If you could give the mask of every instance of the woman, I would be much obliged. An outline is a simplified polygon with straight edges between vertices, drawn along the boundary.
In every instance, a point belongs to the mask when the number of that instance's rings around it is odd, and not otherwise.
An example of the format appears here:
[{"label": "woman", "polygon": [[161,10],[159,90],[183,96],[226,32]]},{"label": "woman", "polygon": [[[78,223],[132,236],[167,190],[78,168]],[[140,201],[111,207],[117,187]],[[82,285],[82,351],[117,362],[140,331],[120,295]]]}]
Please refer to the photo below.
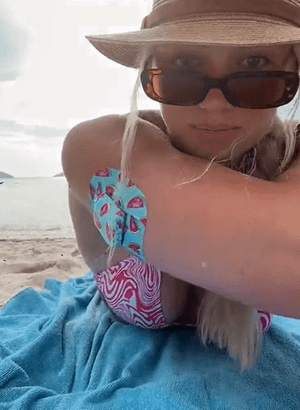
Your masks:
[{"label": "woman", "polygon": [[[293,46],[298,42],[300,19],[299,6],[282,1],[274,1],[274,16],[269,16],[270,2],[252,3],[223,1],[207,4],[190,0],[186,2],[154,1],[152,13],[145,18],[140,32],[108,36],[96,36],[88,38],[98,50],[117,62],[138,68],[145,94],[160,103],[161,119],[142,112],[137,119],[135,100],[138,82],[134,90],[132,110],[129,116],[112,115],[78,125],[67,136],[63,151],[63,167],[70,186],[70,208],[78,242],[85,260],[94,272],[99,288],[110,308],[127,323],[158,329],[174,323],[196,325],[204,343],[209,339],[228,349],[230,357],[239,357],[242,367],[252,366],[258,354],[262,332],[268,329],[259,327],[259,312],[270,322],[269,312],[298,317],[300,284],[299,257],[296,253],[300,229],[296,216],[298,211],[297,173],[285,171],[297,157],[296,122],[284,128],[277,114],[277,107],[288,103],[295,95],[299,86],[297,48]],[[106,272],[100,258],[108,244],[117,246],[113,259],[110,253]],[[124,207],[125,202],[138,198],[138,205]],[[130,180],[122,191],[122,175]],[[144,214],[136,212],[139,205]]]}]

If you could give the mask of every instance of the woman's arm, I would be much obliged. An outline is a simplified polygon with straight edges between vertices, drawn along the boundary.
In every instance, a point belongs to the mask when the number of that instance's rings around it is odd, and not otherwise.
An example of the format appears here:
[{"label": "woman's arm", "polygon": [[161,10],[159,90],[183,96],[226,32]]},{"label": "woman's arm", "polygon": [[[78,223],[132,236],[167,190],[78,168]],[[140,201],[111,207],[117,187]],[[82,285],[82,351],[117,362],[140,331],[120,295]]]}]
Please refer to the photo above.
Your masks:
[{"label": "woman's arm", "polygon": [[[148,262],[188,282],[249,305],[263,308],[277,314],[300,318],[300,197],[299,180],[295,179],[298,171],[296,163],[287,180],[282,178],[280,183],[254,178],[215,164],[205,173],[208,165],[207,161],[187,155],[178,151],[168,144],[152,125],[144,123],[139,127],[131,162],[132,166],[131,179],[145,194],[149,211],[144,243],[146,257]],[[183,180],[190,180],[204,173],[202,178],[190,184],[175,186]]]},{"label": "woman's arm", "polygon": [[[182,153],[171,146],[157,127],[140,119],[130,163],[130,178],[145,195],[148,208],[148,221],[144,241],[144,248],[147,262],[179,279],[238,301],[282,315],[300,317],[300,245],[299,190],[295,184],[269,182],[244,175],[216,164],[205,174],[209,162]],[[70,132],[65,141],[63,152],[64,171],[71,187],[82,204],[88,209],[89,180],[98,169],[109,168],[120,169],[121,145],[126,116],[108,116],[78,125]],[[186,185],[177,186],[183,179],[189,180],[203,174],[201,179]]]}]

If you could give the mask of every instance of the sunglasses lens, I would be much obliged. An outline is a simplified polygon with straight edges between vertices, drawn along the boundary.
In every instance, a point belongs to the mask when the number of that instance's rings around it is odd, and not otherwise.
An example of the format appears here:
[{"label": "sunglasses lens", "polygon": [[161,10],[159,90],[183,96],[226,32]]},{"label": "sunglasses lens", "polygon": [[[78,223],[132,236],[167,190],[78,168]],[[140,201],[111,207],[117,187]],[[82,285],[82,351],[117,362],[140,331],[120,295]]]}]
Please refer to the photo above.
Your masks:
[{"label": "sunglasses lens", "polygon": [[149,83],[145,90],[146,94],[151,98],[166,104],[179,105],[192,105],[197,103],[204,98],[205,89],[205,85],[199,74],[195,73],[176,70],[169,70],[162,73],[153,74],[152,81],[152,88]]},{"label": "sunglasses lens", "polygon": [[[293,98],[296,93],[299,86],[299,77],[296,73],[277,72],[272,75],[268,72],[255,73],[251,74],[238,73],[226,82],[226,89],[224,93],[230,104],[238,107],[254,109],[277,107],[289,103]],[[201,74],[187,71],[169,69],[164,71],[155,69],[144,71],[141,76],[142,84],[146,94],[152,99],[166,104],[186,106],[199,104],[206,97],[209,82]]]},{"label": "sunglasses lens", "polygon": [[262,74],[261,77],[254,77],[231,79],[227,84],[227,89],[235,102],[239,106],[243,108],[256,108],[254,109],[274,107],[281,105],[285,100],[287,96],[286,93],[289,86],[288,80],[282,77],[277,76],[271,77]]}]

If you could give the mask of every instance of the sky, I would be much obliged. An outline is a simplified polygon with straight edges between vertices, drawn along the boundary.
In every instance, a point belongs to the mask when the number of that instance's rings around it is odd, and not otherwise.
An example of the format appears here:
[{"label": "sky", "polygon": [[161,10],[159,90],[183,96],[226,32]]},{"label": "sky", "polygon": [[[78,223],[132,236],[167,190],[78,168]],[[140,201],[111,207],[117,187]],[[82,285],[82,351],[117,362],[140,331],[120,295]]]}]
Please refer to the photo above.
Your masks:
[{"label": "sky", "polygon": [[[0,69],[0,171],[8,173],[16,177],[52,176],[62,172],[61,159],[61,150],[65,136],[72,127],[82,121],[113,113],[125,113],[130,111],[130,100],[137,73],[135,69],[122,66],[106,58],[93,47],[84,36],[91,34],[101,34],[139,30],[142,18],[150,11],[149,1],[144,0],[0,0],[0,26],[1,30],[0,49],[1,60]],[[154,102],[142,96],[141,103],[143,107],[153,107]]]},{"label": "sky", "polygon": [[[131,95],[137,75],[136,70],[118,64],[106,58],[91,45],[85,36],[139,30],[142,18],[151,11],[152,0],[0,0],[0,54],[1,58],[0,71],[0,170],[16,177],[48,177],[62,172],[61,159],[61,151],[64,139],[69,130],[80,122],[108,114],[129,112]],[[138,108],[159,108],[159,106],[140,92],[138,102]],[[279,114],[284,118],[292,107],[291,103],[279,109]],[[300,118],[300,112],[296,112],[295,118]]]}]

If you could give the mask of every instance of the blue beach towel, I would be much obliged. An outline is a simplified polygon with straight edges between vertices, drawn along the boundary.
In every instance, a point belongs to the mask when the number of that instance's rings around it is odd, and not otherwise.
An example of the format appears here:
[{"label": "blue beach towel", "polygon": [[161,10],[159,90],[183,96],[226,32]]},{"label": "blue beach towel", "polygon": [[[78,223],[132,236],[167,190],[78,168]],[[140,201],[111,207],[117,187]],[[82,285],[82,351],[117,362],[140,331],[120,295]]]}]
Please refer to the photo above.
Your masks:
[{"label": "blue beach towel", "polygon": [[46,280],[44,291],[36,291],[30,288],[23,290],[8,302],[0,313],[0,410],[79,410],[170,409],[191,410],[196,409],[241,410],[252,409],[293,410],[300,409],[300,320],[274,316],[271,328],[265,336],[261,355],[255,367],[241,374],[224,352],[212,346],[206,349],[201,344],[194,330],[183,327],[172,327],[160,330],[148,330],[116,322],[99,296],[91,271],[84,276],[62,283],[52,279]]}]

